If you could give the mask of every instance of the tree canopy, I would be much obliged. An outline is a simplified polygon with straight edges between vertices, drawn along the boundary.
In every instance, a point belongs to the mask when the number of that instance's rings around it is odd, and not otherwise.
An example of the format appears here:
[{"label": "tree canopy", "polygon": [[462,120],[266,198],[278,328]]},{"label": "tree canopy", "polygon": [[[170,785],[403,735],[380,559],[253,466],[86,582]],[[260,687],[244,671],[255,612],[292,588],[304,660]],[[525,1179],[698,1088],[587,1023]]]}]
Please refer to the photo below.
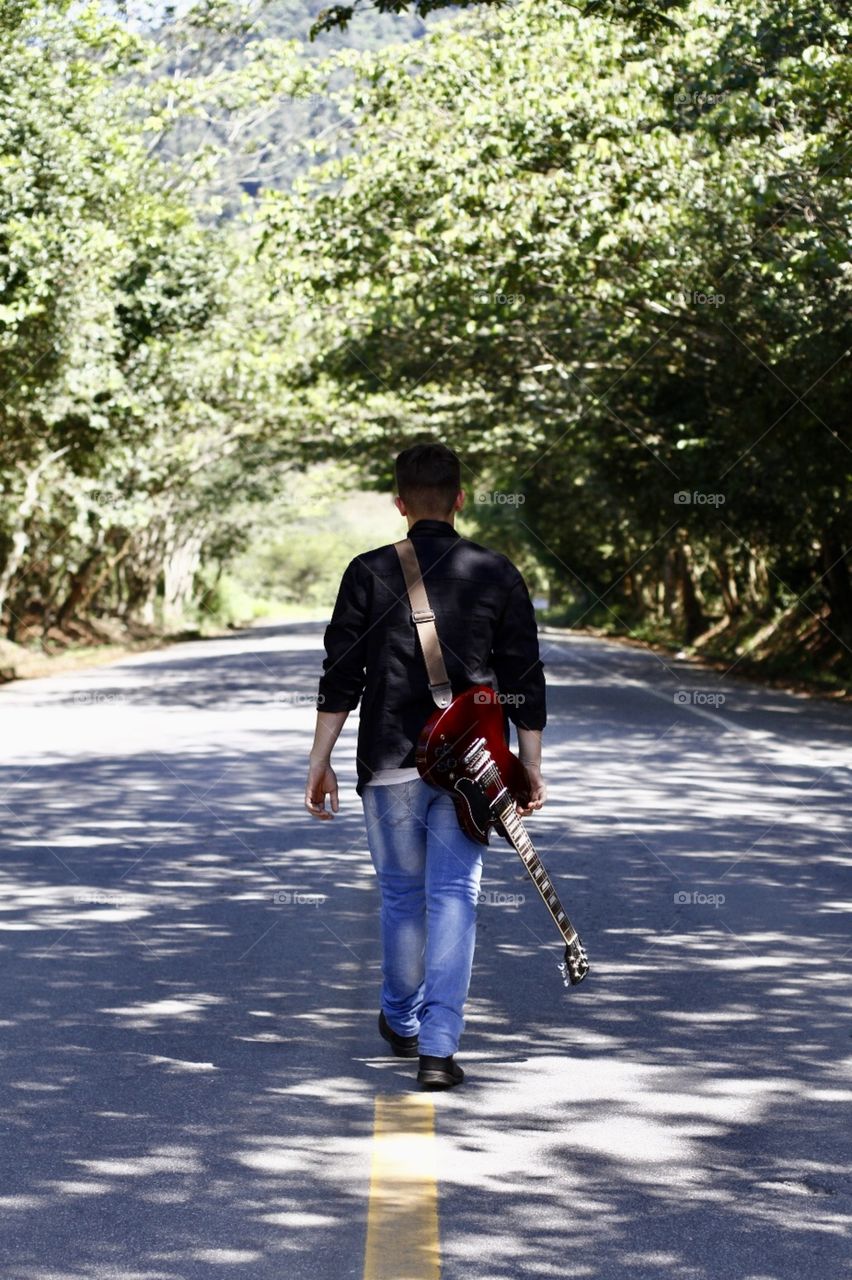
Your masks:
[{"label": "tree canopy", "polygon": [[[356,466],[367,484],[388,486],[392,453],[415,438],[441,436],[461,452],[476,528],[527,566],[565,617],[749,657],[807,662],[842,679],[852,653],[848,397],[850,334],[849,21],[842,4],[818,0],[573,5],[556,0],[451,5],[378,3],[357,41],[348,42],[343,13],[212,0],[158,26],[62,0],[0,0],[3,160],[0,169],[0,613],[8,636],[37,616],[45,636],[80,619],[177,617],[203,597],[210,572],[242,553],[293,469],[332,459]],[[313,45],[303,29],[306,13],[319,27]]]},{"label": "tree canopy", "polygon": [[647,40],[632,25],[581,15],[557,0],[529,1],[445,26],[433,38],[352,63],[355,83],[340,96],[355,122],[352,146],[291,193],[270,193],[261,216],[271,227],[269,270],[304,318],[311,387],[318,399],[317,438],[362,451],[386,477],[388,454],[417,426],[455,441],[464,451],[472,483],[523,496],[505,509],[561,580],[601,616],[599,601],[626,618],[669,617],[686,639],[695,639],[721,609],[731,621],[746,613],[753,631],[801,596],[805,621],[826,602],[835,643],[849,644],[849,434],[846,410],[850,344],[848,22],[833,5],[753,0],[736,8],[700,1],[685,9],[679,29]]}]

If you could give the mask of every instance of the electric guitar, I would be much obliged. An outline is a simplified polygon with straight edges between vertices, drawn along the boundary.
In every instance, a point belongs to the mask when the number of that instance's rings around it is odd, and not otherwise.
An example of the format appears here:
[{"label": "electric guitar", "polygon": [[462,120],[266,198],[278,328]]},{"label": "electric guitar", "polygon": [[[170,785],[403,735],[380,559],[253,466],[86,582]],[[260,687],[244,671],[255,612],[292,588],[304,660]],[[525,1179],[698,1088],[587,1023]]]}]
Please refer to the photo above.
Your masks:
[{"label": "electric guitar", "polygon": [[451,701],[448,707],[435,710],[420,734],[416,752],[416,765],[423,780],[451,794],[461,827],[473,839],[487,846],[492,826],[503,836],[518,854],[549,911],[565,943],[564,959],[559,966],[565,986],[579,984],[591,968],[583,945],[560,902],[551,879],[537,853],[516,810],[516,800],[523,808],[529,799],[529,786],[523,765],[506,743],[503,710],[492,688],[476,684]]}]

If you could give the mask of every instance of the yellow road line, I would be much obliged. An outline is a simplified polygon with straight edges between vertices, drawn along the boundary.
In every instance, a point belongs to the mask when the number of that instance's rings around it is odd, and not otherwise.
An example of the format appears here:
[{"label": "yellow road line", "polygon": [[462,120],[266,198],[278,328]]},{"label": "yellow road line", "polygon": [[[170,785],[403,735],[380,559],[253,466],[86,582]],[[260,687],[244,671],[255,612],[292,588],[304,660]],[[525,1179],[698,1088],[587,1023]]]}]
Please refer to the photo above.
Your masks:
[{"label": "yellow road line", "polygon": [[426,1094],[407,1095],[377,1095],[375,1102],[370,1194],[363,1280],[440,1280],[437,1176],[434,1133],[434,1101]]}]

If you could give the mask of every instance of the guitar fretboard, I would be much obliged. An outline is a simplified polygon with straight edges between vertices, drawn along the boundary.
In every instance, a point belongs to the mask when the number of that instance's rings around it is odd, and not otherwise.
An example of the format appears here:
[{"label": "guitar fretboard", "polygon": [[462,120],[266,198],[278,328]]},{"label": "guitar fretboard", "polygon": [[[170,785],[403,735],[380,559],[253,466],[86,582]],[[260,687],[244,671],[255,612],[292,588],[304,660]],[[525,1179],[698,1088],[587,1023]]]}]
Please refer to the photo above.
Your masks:
[{"label": "guitar fretboard", "polygon": [[514,800],[505,789],[491,804],[492,811],[499,820],[509,839],[522,861],[529,875],[539,892],[565,942],[569,945],[578,938],[577,932],[566,914],[546,869],[535,849],[521,819],[516,811]]}]

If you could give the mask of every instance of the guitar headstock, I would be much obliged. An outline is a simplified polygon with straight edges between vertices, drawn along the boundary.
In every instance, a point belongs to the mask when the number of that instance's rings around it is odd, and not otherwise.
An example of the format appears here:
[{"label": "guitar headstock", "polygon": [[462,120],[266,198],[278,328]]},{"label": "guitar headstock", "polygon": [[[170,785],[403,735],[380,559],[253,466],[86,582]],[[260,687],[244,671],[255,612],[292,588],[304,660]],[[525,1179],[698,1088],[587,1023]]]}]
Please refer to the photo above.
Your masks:
[{"label": "guitar headstock", "polygon": [[579,984],[589,972],[590,967],[585,948],[577,935],[571,942],[566,944],[564,956],[564,960],[558,964],[565,986]]}]

